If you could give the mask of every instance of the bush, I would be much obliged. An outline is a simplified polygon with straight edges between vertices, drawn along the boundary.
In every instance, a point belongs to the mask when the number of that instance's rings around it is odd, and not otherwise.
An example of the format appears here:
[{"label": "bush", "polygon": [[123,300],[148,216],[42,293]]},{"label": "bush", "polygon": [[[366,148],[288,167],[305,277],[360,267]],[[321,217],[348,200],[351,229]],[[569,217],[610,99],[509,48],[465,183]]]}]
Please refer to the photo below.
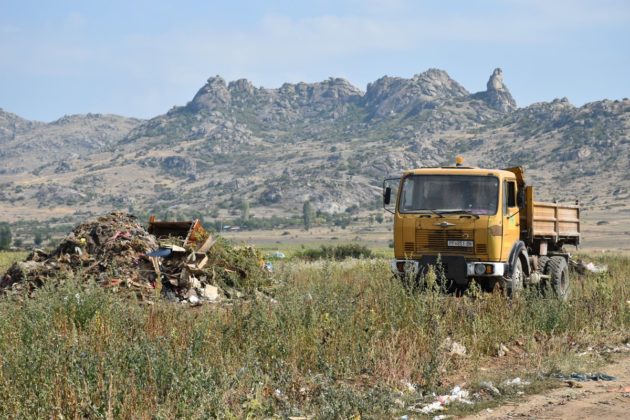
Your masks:
[{"label": "bush", "polygon": [[299,258],[311,261],[322,259],[327,259],[340,261],[349,258],[370,258],[374,257],[373,252],[365,246],[354,243],[349,244],[342,244],[334,246],[329,246],[323,245],[318,249],[307,249],[295,255]]}]

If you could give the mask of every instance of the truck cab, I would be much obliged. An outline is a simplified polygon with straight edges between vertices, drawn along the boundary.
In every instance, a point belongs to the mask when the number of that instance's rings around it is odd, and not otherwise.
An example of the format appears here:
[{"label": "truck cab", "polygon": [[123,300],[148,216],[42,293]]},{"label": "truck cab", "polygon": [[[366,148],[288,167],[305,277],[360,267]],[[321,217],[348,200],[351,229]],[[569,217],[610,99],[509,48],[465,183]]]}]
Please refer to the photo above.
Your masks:
[{"label": "truck cab", "polygon": [[[428,267],[440,264],[449,290],[464,289],[474,279],[485,289],[490,291],[499,283],[510,292],[522,288],[525,283],[539,283],[546,275],[538,263],[542,248],[544,255],[542,262],[546,264],[554,252],[560,254],[563,243],[561,236],[548,237],[532,235],[533,227],[528,225],[528,211],[534,215],[533,194],[530,187],[525,187],[522,168],[500,169],[486,169],[463,166],[460,159],[455,167],[424,168],[405,171],[399,179],[386,180],[384,191],[384,201],[394,215],[394,250],[395,258],[392,262],[392,271],[401,276],[418,276],[426,273]],[[397,181],[398,188],[395,203],[392,203],[392,191]],[[532,202],[528,209],[527,188]]]}]

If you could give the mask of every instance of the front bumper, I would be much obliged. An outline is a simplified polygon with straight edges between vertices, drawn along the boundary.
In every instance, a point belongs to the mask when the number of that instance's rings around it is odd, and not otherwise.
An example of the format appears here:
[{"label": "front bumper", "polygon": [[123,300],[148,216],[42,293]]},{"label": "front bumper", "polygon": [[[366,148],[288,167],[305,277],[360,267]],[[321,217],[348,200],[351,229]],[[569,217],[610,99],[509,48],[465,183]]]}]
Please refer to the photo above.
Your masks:
[{"label": "front bumper", "polygon": [[[476,261],[474,262],[465,262],[465,271],[467,277],[477,277],[481,278],[494,277],[503,277],[507,271],[507,263]],[[428,264],[424,261],[414,260],[403,260],[395,259],[391,261],[391,270],[395,275],[415,276],[422,272],[430,265],[436,265],[434,264]],[[480,275],[481,269],[477,268],[478,272],[474,271],[476,266],[483,266],[483,271]],[[448,278],[448,268],[445,272]],[[447,256],[442,258],[446,260]]]}]

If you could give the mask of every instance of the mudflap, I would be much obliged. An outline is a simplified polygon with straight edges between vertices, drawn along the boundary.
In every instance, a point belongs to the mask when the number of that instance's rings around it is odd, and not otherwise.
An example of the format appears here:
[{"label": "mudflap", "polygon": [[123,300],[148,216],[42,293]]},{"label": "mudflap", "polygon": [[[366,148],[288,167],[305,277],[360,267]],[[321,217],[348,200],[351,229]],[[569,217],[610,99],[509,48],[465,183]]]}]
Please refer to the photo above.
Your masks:
[{"label": "mudflap", "polygon": [[[444,277],[459,289],[468,285],[467,266],[466,259],[462,256],[440,256],[439,259],[441,266],[441,270],[444,274]],[[419,274],[424,275],[427,273],[429,266],[433,266],[437,273],[440,273],[440,267],[438,267],[438,256],[423,256],[419,261]]]}]

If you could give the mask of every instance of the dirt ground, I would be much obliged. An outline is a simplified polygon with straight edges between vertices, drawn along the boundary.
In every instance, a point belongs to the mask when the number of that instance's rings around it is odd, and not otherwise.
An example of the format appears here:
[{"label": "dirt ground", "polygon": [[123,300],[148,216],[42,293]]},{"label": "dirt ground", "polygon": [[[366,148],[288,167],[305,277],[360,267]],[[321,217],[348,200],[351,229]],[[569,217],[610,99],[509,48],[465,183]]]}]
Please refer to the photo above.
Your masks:
[{"label": "dirt ground", "polygon": [[548,391],[543,394],[529,396],[524,401],[505,405],[466,417],[466,419],[511,419],[516,418],[539,419],[619,419],[630,418],[630,355],[626,354],[614,363],[602,369],[605,373],[616,377],[616,381],[594,381],[582,382],[575,388],[567,386]]}]

